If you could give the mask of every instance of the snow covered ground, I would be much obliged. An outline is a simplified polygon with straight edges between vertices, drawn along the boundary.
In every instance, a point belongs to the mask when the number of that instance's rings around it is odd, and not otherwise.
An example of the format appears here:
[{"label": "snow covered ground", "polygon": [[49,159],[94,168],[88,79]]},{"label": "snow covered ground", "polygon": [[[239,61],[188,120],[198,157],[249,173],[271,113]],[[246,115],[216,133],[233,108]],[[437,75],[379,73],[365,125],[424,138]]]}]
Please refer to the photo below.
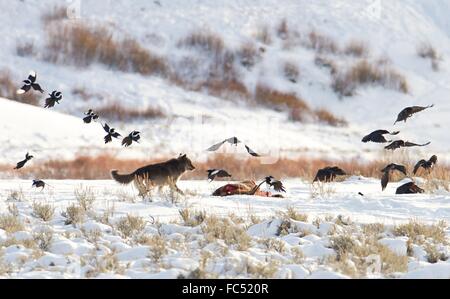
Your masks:
[{"label": "snow covered ground", "polygon": [[[429,252],[425,250],[429,241],[445,259],[450,253],[449,239],[450,229],[443,227],[444,241],[431,239],[427,236],[411,237],[412,244],[408,243],[408,237],[392,233],[395,227],[413,220],[428,225],[435,224],[440,220],[450,221],[450,195],[445,191],[422,195],[395,195],[395,188],[403,182],[391,183],[384,192],[379,191],[379,181],[360,177],[352,177],[343,182],[330,184],[316,189],[299,180],[286,181],[287,193],[284,198],[271,198],[248,196],[212,197],[210,193],[224,182],[181,181],[179,185],[188,194],[184,197],[174,197],[166,193],[152,197],[152,201],[139,199],[133,187],[124,187],[110,181],[48,181],[49,186],[42,191],[31,188],[29,181],[0,180],[0,214],[2,219],[8,215],[14,215],[23,225],[20,229],[9,231],[0,229],[0,276],[29,278],[73,277],[152,278],[175,278],[179,276],[199,275],[214,277],[344,278],[353,276],[333,263],[338,251],[334,246],[340,236],[350,236],[361,242],[370,235],[362,228],[368,224],[381,223],[385,227],[375,235],[375,241],[388,247],[404,264],[391,269],[386,252],[380,253],[382,263],[377,261],[377,253],[365,258],[374,260],[364,265],[366,269],[359,277],[377,278],[381,277],[450,278],[450,263],[442,260],[435,263],[428,263]],[[94,199],[84,218],[76,224],[67,224],[66,208],[79,204],[91,195]],[[214,226],[214,220],[189,224],[180,217],[180,210],[189,209],[191,221],[197,212],[234,222]],[[119,223],[128,216],[141,218],[142,226],[129,234]],[[49,205],[54,208],[54,215],[45,221],[41,220],[33,207],[36,203]],[[283,215],[291,207],[308,218],[296,220]],[[227,233],[219,233],[226,226]]]}]

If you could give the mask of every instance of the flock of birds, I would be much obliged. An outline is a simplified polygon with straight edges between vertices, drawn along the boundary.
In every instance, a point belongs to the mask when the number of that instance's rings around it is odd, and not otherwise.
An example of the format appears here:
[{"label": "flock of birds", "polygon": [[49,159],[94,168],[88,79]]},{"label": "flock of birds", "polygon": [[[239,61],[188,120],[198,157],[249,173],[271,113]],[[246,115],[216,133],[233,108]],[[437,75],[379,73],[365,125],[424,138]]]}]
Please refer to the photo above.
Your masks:
[{"label": "flock of birds", "polygon": [[[365,143],[369,142],[380,143],[390,143],[384,147],[387,150],[395,150],[404,147],[412,147],[416,146],[421,147],[429,145],[431,142],[420,144],[402,140],[403,139],[393,140],[386,139],[384,135],[389,135],[394,136],[398,135],[400,131],[391,132],[387,130],[381,129],[374,131],[363,137],[361,141]],[[312,182],[322,182],[326,183],[334,181],[337,176],[348,175],[345,171],[337,166],[328,166],[318,170]],[[381,185],[382,191],[384,191],[394,171],[398,171],[408,177],[406,166],[393,163],[390,163],[381,170]],[[404,108],[398,115],[394,125],[398,122],[405,121],[414,114],[434,106],[433,104],[428,106],[413,106]],[[437,155],[432,155],[428,160],[422,159],[416,163],[413,170],[415,176],[421,168],[430,173],[437,162]],[[415,184],[414,180],[411,177],[411,182],[405,183],[396,189],[396,194],[424,193],[424,190]],[[273,187],[275,191],[281,192],[285,192],[285,189],[281,181],[277,180],[272,176],[267,176],[258,186],[265,182],[268,186]],[[207,171],[209,181],[213,181],[217,177],[233,177],[225,169],[211,169]],[[208,151],[214,151],[218,149],[227,142],[236,145],[240,142],[237,137],[231,137],[210,147]],[[257,157],[261,156],[245,145],[247,152],[251,155]],[[360,195],[365,195],[359,192]]]},{"label": "flock of birds", "polygon": [[[399,134],[399,131],[391,132],[387,130],[376,130],[362,138],[362,142],[389,143],[385,148],[387,150],[395,150],[402,147],[425,146],[431,143],[419,144],[399,139],[397,140],[386,140],[385,135],[395,136]],[[328,166],[318,170],[312,182],[333,182],[337,176],[348,175],[344,170],[336,166]],[[399,172],[407,176],[407,171],[405,166],[393,163],[391,163],[381,170],[382,174],[381,181],[382,190],[384,191],[394,171]],[[32,90],[44,93],[44,91],[37,81],[37,72],[31,71],[27,79],[23,81],[23,86],[17,90],[17,94],[24,94]],[[245,144],[244,144],[236,137],[230,137],[208,148],[207,151],[216,151],[226,144],[236,145],[243,144],[248,154],[254,157],[262,157]],[[434,106],[435,105],[425,106],[417,106],[408,107],[402,110],[398,115],[394,125],[398,122],[405,121],[414,114]],[[107,134],[103,138],[105,144],[112,142],[114,137],[115,140],[123,136],[105,122],[104,124],[100,122],[103,129]],[[429,160],[423,160],[418,161],[413,170],[414,176],[421,167],[429,172],[437,162],[437,158],[434,154]],[[62,100],[62,93],[54,89],[45,100],[44,108],[52,108]],[[272,176],[268,176],[258,185],[258,189],[264,182],[278,192],[286,192],[282,182],[276,179]],[[216,178],[229,178],[233,176],[224,169],[208,169],[207,173],[209,183]],[[401,186],[397,189],[396,193],[421,193],[425,191],[418,186],[412,181]],[[134,130],[122,139],[121,145],[125,147],[131,146],[133,142],[138,143],[141,137],[139,131]],[[82,119],[84,123],[88,124],[99,121],[99,115],[90,108]],[[20,169],[34,157],[27,152],[24,160],[18,162],[13,169]],[[43,188],[47,185],[43,180],[35,179],[32,184],[33,187],[39,188]]]}]

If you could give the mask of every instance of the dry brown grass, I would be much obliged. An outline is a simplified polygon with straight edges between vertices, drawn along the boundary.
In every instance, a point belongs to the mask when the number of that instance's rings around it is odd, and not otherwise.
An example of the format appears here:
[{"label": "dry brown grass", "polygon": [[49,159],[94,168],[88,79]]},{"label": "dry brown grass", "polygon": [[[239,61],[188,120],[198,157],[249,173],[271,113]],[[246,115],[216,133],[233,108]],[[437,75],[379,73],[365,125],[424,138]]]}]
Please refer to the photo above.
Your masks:
[{"label": "dry brown grass", "polygon": [[165,113],[160,108],[156,107],[148,107],[140,109],[136,107],[126,107],[119,103],[109,103],[109,104],[99,108],[95,110],[101,117],[109,120],[113,120],[126,121],[140,119],[156,119],[166,117]]},{"label": "dry brown grass", "polygon": [[351,68],[344,72],[338,73],[333,76],[332,89],[341,96],[353,96],[357,88],[361,86],[372,85],[376,85],[399,91],[403,93],[408,93],[409,89],[408,84],[405,77],[389,67],[376,65],[371,63],[366,60],[361,60],[352,66]]},{"label": "dry brown grass", "polygon": [[322,56],[316,55],[314,62],[318,67],[326,68],[329,69],[331,75],[335,75],[336,74],[338,70],[338,66],[336,64],[332,59]]},{"label": "dry brown grass", "polygon": [[13,233],[15,232],[24,230],[24,225],[22,221],[17,216],[6,214],[2,214],[4,215],[0,215],[0,229],[1,229],[8,233]]},{"label": "dry brown grass", "polygon": [[182,218],[184,227],[185,226],[189,226],[194,227],[199,225],[203,223],[207,217],[206,212],[193,210],[189,208],[185,208],[179,210],[180,217]]},{"label": "dry brown grass", "polygon": [[16,54],[21,57],[26,57],[33,56],[37,53],[36,52],[34,45],[34,42],[30,41],[26,41],[22,42],[18,42],[16,45]]},{"label": "dry brown grass", "polygon": [[343,49],[344,54],[356,57],[364,57],[368,56],[369,52],[368,48],[362,41],[352,40],[345,46],[344,51]]},{"label": "dry brown grass", "polygon": [[302,121],[308,117],[306,116],[310,113],[311,109],[307,103],[302,99],[298,97],[292,93],[286,93],[275,90],[260,84],[256,87],[254,99],[257,104],[271,108],[280,111],[286,110],[291,111],[296,111],[299,117]]},{"label": "dry brown grass", "polygon": [[421,43],[417,48],[417,53],[421,58],[428,59],[430,60],[431,66],[434,71],[438,71],[440,66],[439,67],[439,63],[442,58],[440,54],[438,54],[437,50],[431,44],[427,43]]},{"label": "dry brown grass", "polygon": [[285,40],[289,38],[289,27],[286,19],[283,19],[279,24],[276,29],[276,31],[277,35],[280,39]]},{"label": "dry brown grass", "polygon": [[[365,277],[370,272],[378,272],[385,274],[389,274],[397,272],[407,272],[408,257],[398,255],[392,251],[386,246],[378,243],[378,229],[374,229],[372,234],[366,234],[358,236],[348,232],[330,237],[331,246],[336,252],[336,257],[329,258],[330,263],[337,271],[355,278]],[[379,268],[373,264],[372,258],[379,259]]]},{"label": "dry brown grass", "polygon": [[86,25],[72,23],[68,24],[54,24],[46,28],[47,37],[46,52],[46,59],[54,63],[67,63],[82,67],[88,66],[94,63],[100,63],[110,68],[128,72],[134,72],[146,75],[157,75],[164,76],[168,75],[168,67],[165,59],[154,54],[144,48],[135,40],[131,38],[117,39],[113,38],[113,32],[106,28],[101,26],[93,27]]},{"label": "dry brown grass", "polygon": [[45,12],[41,17],[41,21],[46,25],[56,21],[61,21],[65,19],[67,19],[67,7],[63,6],[55,6],[50,10]]},{"label": "dry brown grass", "polygon": [[[225,154],[213,154],[205,161],[192,161],[197,170],[185,174],[182,179],[206,179],[206,170],[212,167],[225,169],[233,175],[233,180],[260,179],[270,174],[277,178],[299,177],[312,181],[318,169],[332,165],[336,165],[342,168],[349,174],[380,178],[381,174],[380,169],[387,165],[388,161],[381,159],[366,163],[355,159],[338,161],[324,159],[306,158],[291,159],[281,158],[273,164],[261,164],[259,160],[254,158],[244,159]],[[51,179],[110,179],[110,169],[118,169],[124,173],[130,172],[142,166],[163,161],[172,157],[150,160],[131,159],[123,160],[109,154],[101,154],[97,156],[80,156],[72,160],[53,160],[39,164],[34,164],[29,167],[27,173],[17,173],[19,178],[28,178],[30,174],[36,177],[45,177]],[[447,182],[450,181],[450,166],[442,163],[434,170],[438,170],[439,177]],[[10,165],[0,165],[0,170],[11,171]],[[405,165],[414,165],[408,162],[396,161]],[[403,176],[393,176],[394,181]]]},{"label": "dry brown grass", "polygon": [[346,120],[342,118],[340,118],[331,113],[330,111],[323,108],[319,108],[321,109],[317,109],[313,112],[319,121],[332,126],[336,127],[340,127],[347,126],[348,124]]},{"label": "dry brown grass", "polygon": [[339,51],[339,47],[337,43],[331,37],[318,32],[314,30],[311,30],[307,36],[307,41],[303,44],[308,48],[309,48],[313,49],[319,53],[328,53],[337,54]]},{"label": "dry brown grass", "polygon": [[34,202],[32,206],[33,210],[33,215],[38,218],[42,219],[44,221],[50,221],[53,217],[55,209],[52,205],[47,204],[43,203]]},{"label": "dry brown grass", "polygon": [[293,83],[295,83],[299,80],[300,72],[298,66],[292,62],[286,62],[285,64],[284,62],[283,71],[284,77]]},{"label": "dry brown grass", "polygon": [[447,243],[446,236],[446,232],[447,224],[443,221],[430,225],[419,222],[415,220],[411,220],[409,223],[396,226],[393,230],[394,235],[399,236],[407,236],[415,243],[422,244],[427,238],[435,243]]},{"label": "dry brown grass", "polygon": [[2,97],[19,102],[32,105],[39,106],[39,94],[33,91],[30,91],[19,96],[16,92],[22,85],[20,79],[14,79],[11,73],[8,69],[4,69],[0,71],[0,97]]},{"label": "dry brown grass", "polygon": [[62,212],[61,214],[65,219],[66,217],[65,224],[66,225],[71,225],[75,226],[78,224],[84,223],[83,222],[86,216],[86,212],[82,207],[78,205],[73,204],[68,207],[67,207],[66,211]]},{"label": "dry brown grass", "polygon": [[184,47],[197,49],[197,50],[206,52],[212,55],[216,55],[217,56],[222,55],[225,49],[225,45],[223,40],[220,36],[216,34],[211,32],[201,31],[194,31],[179,41],[178,44],[179,47]]},{"label": "dry brown grass", "polygon": [[329,111],[323,108],[315,110],[311,109],[309,105],[302,99],[293,93],[287,93],[272,89],[266,86],[259,84],[256,88],[254,97],[254,101],[258,104],[278,111],[287,111],[288,113],[289,120],[297,122],[318,121],[333,126],[343,126],[348,125],[346,121],[335,116]]},{"label": "dry brown grass", "polygon": [[146,223],[144,219],[143,218],[139,216],[135,216],[128,214],[126,215],[128,216],[123,217],[117,222],[116,226],[117,230],[121,233],[124,238],[128,238],[137,236],[137,234],[141,233],[145,228]]},{"label": "dry brown grass", "polygon": [[261,57],[261,49],[258,49],[254,43],[250,42],[245,42],[247,43],[242,44],[236,54],[242,66],[246,67],[247,69],[251,69],[254,65],[260,61]]},{"label": "dry brown grass", "polygon": [[257,30],[255,37],[258,41],[266,45],[270,45],[272,42],[272,38],[270,30],[268,26],[266,25],[261,25]]},{"label": "dry brown grass", "polygon": [[214,242],[218,239],[222,240],[228,245],[233,245],[238,250],[247,250],[250,246],[251,241],[251,237],[247,233],[243,226],[234,223],[228,218],[220,218],[215,216],[211,216],[206,218],[202,225],[202,230],[204,234],[205,238],[209,243]]}]

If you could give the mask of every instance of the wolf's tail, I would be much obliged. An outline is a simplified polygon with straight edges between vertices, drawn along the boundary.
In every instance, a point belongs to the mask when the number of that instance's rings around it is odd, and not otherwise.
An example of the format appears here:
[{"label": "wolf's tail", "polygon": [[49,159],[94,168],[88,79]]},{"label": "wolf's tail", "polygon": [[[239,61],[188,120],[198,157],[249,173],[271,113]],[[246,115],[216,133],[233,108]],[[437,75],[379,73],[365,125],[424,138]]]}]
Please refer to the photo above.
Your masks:
[{"label": "wolf's tail", "polygon": [[126,174],[119,174],[117,170],[112,170],[111,173],[112,178],[116,181],[122,184],[128,184],[133,181],[134,177],[134,173]]}]

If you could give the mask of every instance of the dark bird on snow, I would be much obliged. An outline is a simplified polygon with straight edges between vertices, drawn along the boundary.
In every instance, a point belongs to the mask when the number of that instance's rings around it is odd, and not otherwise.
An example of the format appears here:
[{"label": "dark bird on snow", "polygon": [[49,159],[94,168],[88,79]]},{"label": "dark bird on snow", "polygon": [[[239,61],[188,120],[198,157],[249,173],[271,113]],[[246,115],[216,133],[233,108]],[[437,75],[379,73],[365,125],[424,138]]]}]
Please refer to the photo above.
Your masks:
[{"label": "dark bird on snow", "polygon": [[272,176],[267,176],[265,179],[266,184],[267,184],[271,187],[273,187],[275,191],[280,192],[286,192],[286,191],[281,181],[277,180]]},{"label": "dark bird on snow", "polygon": [[414,114],[424,110],[428,108],[430,108],[434,106],[434,104],[428,106],[422,107],[424,106],[413,106],[404,108],[398,115],[397,119],[394,123],[394,125],[398,122],[402,121],[406,122],[407,118],[411,117]]},{"label": "dark bird on snow", "polygon": [[24,84],[21,88],[17,90],[17,94],[23,94],[29,91],[31,88],[42,93],[44,93],[44,91],[38,83],[36,82],[37,76],[36,72],[32,71],[29,74],[28,79],[24,80]]},{"label": "dark bird on snow", "polygon": [[138,131],[132,131],[129,135],[124,138],[123,137],[122,144],[123,146],[127,147],[131,145],[133,141],[139,143],[140,136],[140,132]]},{"label": "dark bird on snow", "polygon": [[396,189],[396,194],[409,194],[424,193],[425,191],[425,190],[419,187],[413,182],[409,182],[402,185]]},{"label": "dark bird on snow", "polygon": [[364,196],[364,194],[360,192],[358,192],[358,195],[363,196]]},{"label": "dark bird on snow", "polygon": [[421,167],[429,172],[431,172],[432,169],[437,162],[437,157],[436,155],[432,155],[428,161],[423,159],[422,159],[419,161],[417,163],[414,168],[413,172],[414,176]]},{"label": "dark bird on snow", "polygon": [[226,171],[222,169],[209,169],[208,171],[207,169],[208,177],[209,182],[211,182],[217,177],[231,177],[233,176]]},{"label": "dark bird on snow", "polygon": [[[239,144],[237,143],[243,143],[236,137],[233,137],[226,139],[218,143],[213,145],[206,150],[209,151],[215,151],[219,149],[223,144],[228,143],[229,143],[236,146]],[[248,153],[253,156],[257,157],[261,156],[258,154],[246,145],[244,145]]]},{"label": "dark bird on snow", "polygon": [[62,98],[62,93],[56,90],[49,94],[50,97],[45,99],[45,104],[44,108],[50,108],[55,106],[55,103],[58,103],[59,105],[59,102]]},{"label": "dark bird on snow", "polygon": [[318,170],[318,171],[313,181],[314,182],[318,181],[321,182],[329,182],[333,181],[336,177],[338,175],[346,175],[346,172],[340,168],[336,166],[332,167],[326,167]]},{"label": "dark bird on snow", "polygon": [[88,110],[88,111],[84,113],[87,116],[83,118],[84,123],[91,123],[91,121],[95,121],[99,118],[98,114],[97,114],[91,109]]},{"label": "dark bird on snow", "polygon": [[112,137],[117,138],[121,136],[120,134],[116,132],[114,128],[110,128],[106,123],[103,125],[103,129],[108,133],[104,138],[105,144],[110,142],[112,141]]},{"label": "dark bird on snow", "polygon": [[386,140],[384,136],[383,135],[387,134],[392,135],[396,135],[401,132],[397,131],[393,132],[392,133],[386,130],[377,130],[363,137],[362,142],[366,143],[370,141],[373,142],[377,143],[381,143],[392,142],[387,140]]},{"label": "dark bird on snow", "polygon": [[418,144],[406,141],[400,140],[396,140],[389,144],[390,145],[385,146],[385,149],[390,150],[394,150],[403,147],[409,147],[420,146],[420,147],[429,145],[432,142],[428,142],[423,144]]},{"label": "dark bird on snow", "polygon": [[390,179],[391,173],[396,170],[402,173],[406,176],[407,174],[406,168],[405,166],[393,163],[392,163],[390,164],[389,164],[384,168],[380,171],[384,173],[383,174],[381,178],[381,182],[382,190],[384,191]]},{"label": "dark bird on snow", "polygon": [[32,187],[33,187],[40,188],[38,187],[43,188],[40,190],[43,190],[46,184],[44,181],[37,179],[38,180],[33,180]]},{"label": "dark bird on snow", "polygon": [[24,160],[21,161],[17,163],[16,167],[13,169],[19,169],[23,167],[26,163],[27,162],[33,158],[34,157],[27,152]]}]

